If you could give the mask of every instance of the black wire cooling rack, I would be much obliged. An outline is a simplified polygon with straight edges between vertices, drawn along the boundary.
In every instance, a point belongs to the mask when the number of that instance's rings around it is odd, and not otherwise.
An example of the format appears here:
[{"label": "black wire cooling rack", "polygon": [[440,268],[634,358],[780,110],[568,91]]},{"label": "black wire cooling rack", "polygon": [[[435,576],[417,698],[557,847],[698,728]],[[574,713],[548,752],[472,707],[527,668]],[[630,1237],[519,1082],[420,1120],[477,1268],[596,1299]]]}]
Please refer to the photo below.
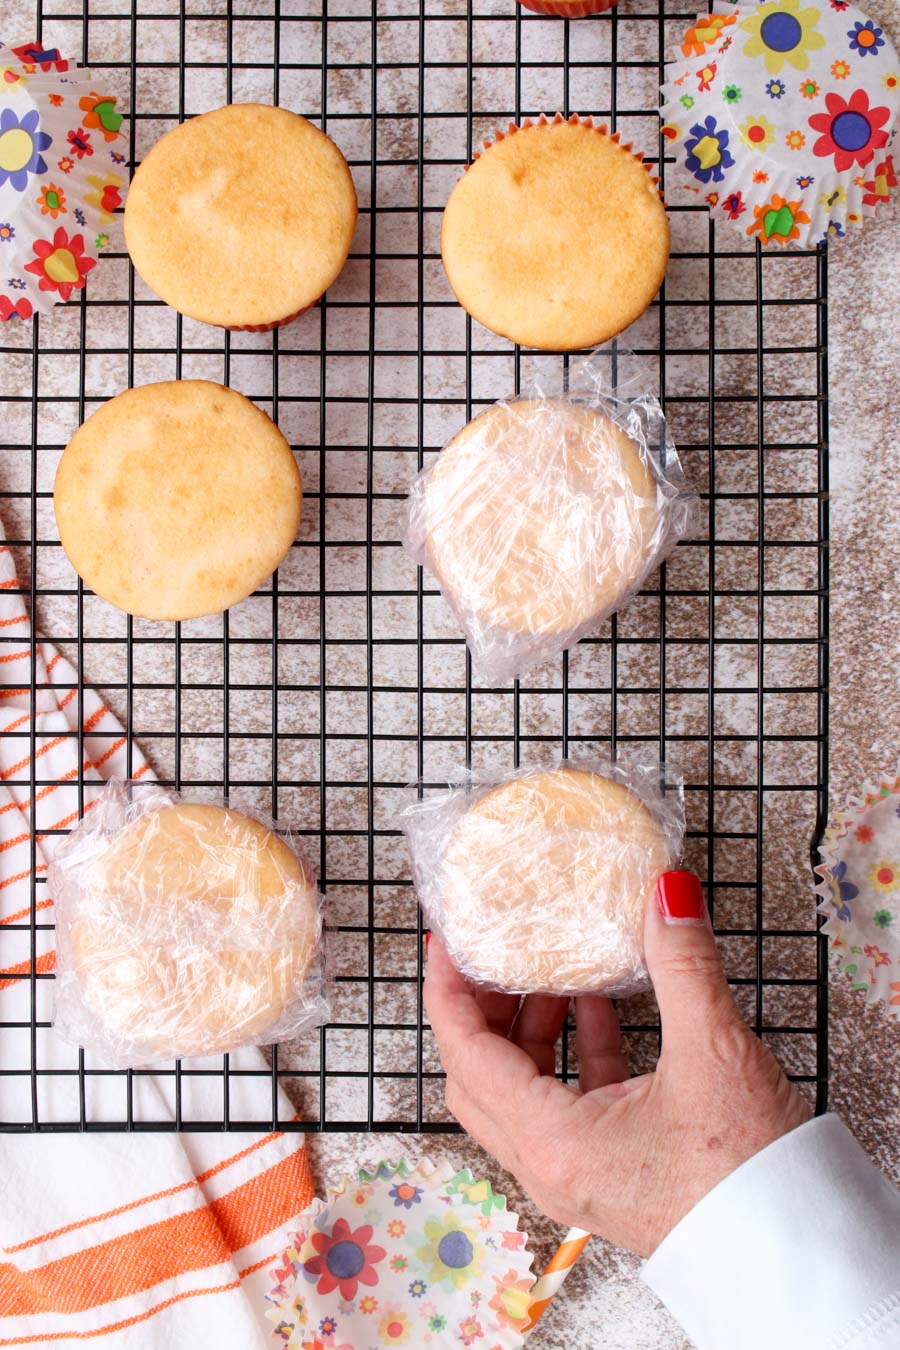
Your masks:
[{"label": "black wire cooling rack", "polygon": [[[437,786],[461,762],[496,771],[565,755],[610,754],[646,742],[686,775],[687,860],[705,879],[728,972],[745,1014],[821,1111],[827,1088],[826,960],[810,897],[808,845],[821,831],[827,797],[827,270],[825,249],[764,252],[743,239],[702,202],[672,210],[673,257],[661,296],[623,338],[659,389],[688,478],[702,496],[702,524],[634,602],[566,657],[511,687],[482,688],[431,578],[414,569],[398,546],[398,509],[412,475],[468,417],[532,376],[562,376],[566,358],[522,352],[475,325],[455,303],[443,276],[438,246],[441,207],[485,133],[542,110],[599,114],[654,159],[662,154],[656,99],[664,53],[697,11],[635,0],[580,22],[542,19],[501,0],[126,0],[38,1],[35,34],[101,72],[129,109],[132,165],[178,120],[228,101],[274,101],[309,116],[338,142],[351,164],[361,204],[359,230],[347,268],[317,309],[274,335],[229,334],[181,319],[144,289],[121,252],[98,266],[83,297],[26,326],[2,328],[0,386],[7,428],[0,508],[27,604],[44,634],[76,660],[84,682],[98,685],[163,778],[182,790],[256,805],[295,826],[316,865],[328,900],[336,981],[334,1022],[306,1041],[267,1053],[264,1068],[234,1057],[166,1065],[152,1074],[170,1098],[171,1122],[147,1110],[141,1072],[116,1074],[119,1107],[97,1106],[96,1085],[110,1074],[74,1048],[65,1067],[47,1067],[52,973],[27,973],[30,1017],[0,1021],[0,1120],[8,1130],[199,1128],[448,1130],[437,1056],[421,1007],[422,932],[396,819],[415,779]],[[53,469],[69,433],[99,401],[133,384],[185,375],[224,380],[274,415],[297,452],[306,488],[303,525],[291,555],[273,582],[221,619],[157,626],[117,614],[82,588],[59,547],[51,503]],[[627,1046],[637,1072],[654,1062],[659,1036],[652,999],[623,1004]],[[39,878],[29,920],[0,929],[0,971],[5,933],[41,930]],[[28,1087],[25,1112],[5,1111],[14,1082]],[[573,1050],[564,1036],[559,1070],[573,1070]],[[49,784],[30,761],[31,796]]]}]

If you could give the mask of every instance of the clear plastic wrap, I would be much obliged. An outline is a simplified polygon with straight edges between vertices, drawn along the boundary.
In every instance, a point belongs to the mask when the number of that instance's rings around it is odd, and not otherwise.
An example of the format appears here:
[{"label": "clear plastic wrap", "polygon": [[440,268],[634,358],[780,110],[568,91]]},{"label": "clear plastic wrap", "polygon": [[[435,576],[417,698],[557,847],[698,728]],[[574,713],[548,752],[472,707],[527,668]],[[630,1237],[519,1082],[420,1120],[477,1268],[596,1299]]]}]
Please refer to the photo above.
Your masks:
[{"label": "clear plastic wrap", "polygon": [[403,541],[418,563],[431,568],[463,629],[479,676],[490,682],[502,682],[567,649],[630,598],[690,528],[694,497],[685,490],[682,470],[658,400],[609,380],[610,363],[596,356],[575,368],[568,389],[548,395],[535,381],[521,397],[496,403],[460,430],[411,485],[403,528]]},{"label": "clear plastic wrap", "polygon": [[678,864],[684,831],[682,780],[655,761],[611,762],[587,759],[522,770],[491,785],[468,780],[407,807],[403,820],[418,897],[427,923],[441,937],[458,969],[480,984],[507,992],[570,995],[593,992],[622,996],[649,988],[643,953],[643,911],[661,873]]},{"label": "clear plastic wrap", "polygon": [[55,901],[57,960],[54,1026],[61,1036],[88,1049],[113,1068],[138,1067],[173,1058],[229,1052],[243,1045],[282,1042],[327,1019],[322,937],[322,903],[311,868],[288,837],[271,820],[252,811],[186,800],[155,784],[135,784],[112,780],[55,854],[48,882]]}]

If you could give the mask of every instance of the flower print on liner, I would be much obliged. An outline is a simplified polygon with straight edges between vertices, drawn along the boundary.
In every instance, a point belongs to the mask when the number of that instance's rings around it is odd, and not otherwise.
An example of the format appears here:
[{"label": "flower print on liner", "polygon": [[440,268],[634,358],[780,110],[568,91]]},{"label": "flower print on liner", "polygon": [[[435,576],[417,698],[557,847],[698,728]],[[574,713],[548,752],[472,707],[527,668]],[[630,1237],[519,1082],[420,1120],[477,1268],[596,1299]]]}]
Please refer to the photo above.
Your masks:
[{"label": "flower print on liner", "polygon": [[768,73],[778,75],[786,64],[805,71],[809,64],[809,52],[825,47],[825,38],[817,29],[820,13],[817,5],[803,5],[801,0],[768,0],[740,22],[740,30],[751,35],[743,47],[743,55],[750,57],[763,57]]},{"label": "flower print on liner", "polygon": [[858,897],[859,893],[858,887],[847,879],[846,875],[847,869],[847,862],[843,860],[831,869],[832,880],[838,884],[838,902],[835,906],[838,917],[848,922],[851,918],[850,902]]},{"label": "flower print on liner", "polygon": [[756,116],[750,115],[740,124],[738,130],[742,141],[750,150],[761,151],[773,144],[776,138],[776,126],[763,115]]},{"label": "flower print on liner", "polygon": [[733,166],[734,160],[728,148],[730,136],[727,130],[719,127],[715,117],[709,115],[703,124],[697,123],[690,129],[690,136],[686,143],[686,167],[698,181],[705,183],[723,181],[725,170]]},{"label": "flower print on liner", "polygon": [[873,916],[873,921],[878,928],[885,930],[890,927],[893,921],[893,915],[891,911],[887,909],[882,909],[875,912]]},{"label": "flower print on liner", "polygon": [[785,95],[787,91],[787,86],[783,80],[773,78],[766,84],[766,92],[771,99],[776,100],[781,100]]},{"label": "flower print on liner", "polygon": [[742,97],[742,91],[740,87],[734,84],[730,84],[725,86],[722,92],[723,101],[728,104],[735,105],[741,101]]},{"label": "flower print on liner", "polygon": [[96,260],[84,254],[84,240],[81,233],[70,237],[61,225],[56,231],[52,240],[37,240],[32,247],[37,257],[23,269],[39,277],[39,290],[49,292],[57,292],[63,301],[69,301],[73,290],[85,287],[87,274],[96,266]]},{"label": "flower print on liner", "polygon": [[476,1341],[484,1337],[484,1331],[480,1321],[475,1317],[466,1317],[459,1323],[458,1335],[464,1347],[475,1347]]},{"label": "flower print on liner", "polygon": [[40,207],[42,215],[49,215],[53,221],[61,214],[65,214],[67,210],[65,194],[62,189],[52,183],[47,186],[41,188],[39,195],[35,200]]},{"label": "flower print on liner", "polygon": [[374,1267],[387,1256],[383,1247],[369,1243],[373,1233],[371,1226],[365,1224],[353,1230],[345,1218],[339,1218],[335,1223],[331,1233],[311,1232],[310,1240],[316,1254],[303,1263],[307,1274],[317,1277],[316,1289],[318,1294],[326,1294],[337,1288],[342,1298],[349,1300],[356,1297],[359,1283],[372,1287],[378,1283],[378,1273]]},{"label": "flower print on liner", "polygon": [[802,150],[806,143],[806,137],[800,130],[792,130],[785,136],[785,142],[788,148],[793,151],[798,151]]},{"label": "flower print on liner", "polygon": [[418,1261],[428,1268],[429,1283],[449,1288],[462,1289],[473,1280],[480,1279],[485,1250],[474,1229],[465,1226],[455,1211],[449,1210],[441,1219],[433,1218],[427,1220],[424,1227],[424,1240],[416,1249],[415,1253]]},{"label": "flower print on liner", "polygon": [[6,107],[0,113],[0,187],[9,184],[13,191],[24,192],[28,185],[29,175],[38,176],[48,172],[48,167],[42,153],[52,144],[52,136],[40,130],[40,116],[38,111],[33,109],[25,113],[20,119],[12,108]]},{"label": "flower print on liner", "polygon": [[394,1202],[395,1206],[411,1210],[413,1206],[420,1203],[424,1192],[422,1188],[412,1185],[407,1182],[399,1182],[392,1187],[389,1193]]},{"label": "flower print on liner", "polygon": [[755,232],[764,246],[770,243],[783,245],[800,237],[799,225],[811,223],[809,215],[802,210],[802,200],[786,200],[778,194],[773,194],[771,200],[762,205],[753,207],[755,219],[753,224],[747,226],[746,232],[749,237]]},{"label": "flower print on liner", "polygon": [[889,895],[900,886],[900,869],[896,863],[883,860],[874,864],[869,871],[868,876],[869,881],[874,888],[883,894]]},{"label": "flower print on liner", "polygon": [[384,1310],[383,1315],[378,1327],[379,1338],[384,1346],[394,1346],[403,1344],[409,1341],[412,1336],[413,1326],[405,1311],[398,1307],[389,1307]]},{"label": "flower print on liner", "polygon": [[9,222],[0,223],[0,243],[7,243],[12,241],[15,237],[16,232],[14,226]]},{"label": "flower print on liner", "polygon": [[862,89],[857,89],[846,100],[836,93],[827,94],[825,100],[827,112],[814,114],[808,119],[810,127],[821,134],[813,146],[814,155],[821,157],[833,157],[835,168],[840,172],[850,169],[855,163],[864,166],[872,160],[876,151],[888,144],[889,132],[884,128],[892,116],[889,107],[870,107],[868,94]]},{"label": "flower print on liner", "polygon": [[888,201],[890,197],[890,189],[897,186],[898,178],[894,168],[892,156],[886,156],[884,161],[876,166],[872,178],[863,182],[864,191],[863,200],[864,205],[873,206]]},{"label": "flower print on liner", "polygon": [[721,204],[722,208],[726,213],[729,220],[736,220],[745,212],[747,208],[741,192],[738,191],[726,197]]},{"label": "flower print on liner", "polygon": [[820,89],[818,83],[814,80],[808,79],[801,82],[800,87],[800,93],[803,98],[809,100],[815,99],[819,95]]},{"label": "flower print on liner", "polygon": [[529,1310],[532,1300],[530,1289],[530,1281],[522,1279],[515,1270],[508,1270],[503,1277],[493,1277],[495,1292],[487,1305],[497,1313],[497,1319],[501,1326],[521,1332],[527,1328],[529,1320]]},{"label": "flower print on liner", "polygon": [[869,55],[877,55],[880,48],[884,47],[883,29],[876,26],[873,20],[869,19],[865,23],[857,21],[852,29],[848,31],[850,49],[862,57]]}]

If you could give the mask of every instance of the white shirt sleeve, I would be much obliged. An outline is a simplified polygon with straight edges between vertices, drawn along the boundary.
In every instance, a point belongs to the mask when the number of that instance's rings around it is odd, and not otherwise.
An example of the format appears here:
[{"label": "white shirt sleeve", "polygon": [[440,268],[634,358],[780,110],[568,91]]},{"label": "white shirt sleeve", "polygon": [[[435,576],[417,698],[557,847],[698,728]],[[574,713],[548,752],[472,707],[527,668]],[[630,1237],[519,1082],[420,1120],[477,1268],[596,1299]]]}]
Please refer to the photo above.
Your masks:
[{"label": "white shirt sleeve", "polygon": [[643,1278],[671,1311],[700,1350],[898,1350],[900,1346],[900,1195],[875,1167],[837,1116],[829,1115],[804,1124],[755,1155],[711,1191],[673,1229],[642,1269]]}]

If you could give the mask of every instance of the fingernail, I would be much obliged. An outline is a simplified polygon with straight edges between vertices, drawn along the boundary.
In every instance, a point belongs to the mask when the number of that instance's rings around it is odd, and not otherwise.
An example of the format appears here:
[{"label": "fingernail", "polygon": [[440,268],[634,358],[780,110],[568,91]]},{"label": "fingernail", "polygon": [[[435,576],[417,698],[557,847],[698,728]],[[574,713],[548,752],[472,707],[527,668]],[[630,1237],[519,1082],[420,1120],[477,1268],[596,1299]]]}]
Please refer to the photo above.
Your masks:
[{"label": "fingernail", "polygon": [[426,931],[424,935],[425,950],[426,960],[428,955],[428,949],[431,938],[431,931]]},{"label": "fingernail", "polygon": [[693,872],[686,870],[674,870],[661,874],[657,884],[657,895],[660,912],[666,922],[675,923],[703,922],[705,918],[705,910],[699,878]]}]

